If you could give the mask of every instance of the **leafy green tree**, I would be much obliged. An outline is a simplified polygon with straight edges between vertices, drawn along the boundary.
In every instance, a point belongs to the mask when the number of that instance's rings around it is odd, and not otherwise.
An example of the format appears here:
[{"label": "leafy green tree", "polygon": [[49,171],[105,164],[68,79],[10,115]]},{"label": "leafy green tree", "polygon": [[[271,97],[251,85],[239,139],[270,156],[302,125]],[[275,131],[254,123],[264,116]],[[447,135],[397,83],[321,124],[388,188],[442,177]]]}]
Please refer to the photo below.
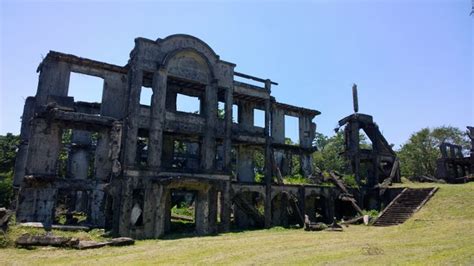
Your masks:
[{"label": "leafy green tree", "polygon": [[332,137],[328,137],[321,133],[316,133],[315,142],[319,150],[313,154],[313,166],[323,172],[328,171],[336,171],[345,174],[349,174],[347,161],[346,161],[341,154],[344,150],[344,135],[343,131],[340,131]]},{"label": "leafy green tree", "polygon": [[4,136],[0,136],[0,207],[9,207],[13,194],[13,172],[15,161],[16,154],[18,145],[20,141],[19,136],[8,133]]},{"label": "leafy green tree", "polygon": [[8,134],[4,136],[0,136],[0,172],[2,173],[6,173],[13,170],[14,167],[16,154],[20,139],[19,140],[19,136],[11,134],[12,133],[6,133]]},{"label": "leafy green tree", "polygon": [[436,161],[441,155],[439,149],[440,144],[447,142],[462,146],[464,148],[469,148],[469,141],[465,133],[458,128],[447,126],[432,128],[424,128],[419,131],[412,134],[409,139],[401,148],[398,153],[401,164],[401,171],[403,176],[422,176],[420,175],[435,176]]}]

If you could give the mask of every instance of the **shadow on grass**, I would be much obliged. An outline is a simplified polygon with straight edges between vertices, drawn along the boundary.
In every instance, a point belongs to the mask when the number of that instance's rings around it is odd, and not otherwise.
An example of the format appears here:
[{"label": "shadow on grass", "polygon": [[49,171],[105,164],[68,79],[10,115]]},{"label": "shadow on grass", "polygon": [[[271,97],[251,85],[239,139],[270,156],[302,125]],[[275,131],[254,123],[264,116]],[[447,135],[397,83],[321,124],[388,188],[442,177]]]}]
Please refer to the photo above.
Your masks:
[{"label": "shadow on grass", "polygon": [[296,230],[302,230],[302,227],[296,225],[292,225],[285,227],[277,226],[267,229],[260,227],[254,227],[238,228],[233,224],[228,232],[222,232],[221,230],[217,233],[202,235],[197,234],[195,230],[195,224],[191,222],[177,221],[172,221],[170,227],[171,228],[170,232],[161,237],[162,240],[175,240],[185,238],[201,237],[206,236],[206,237],[213,236],[218,236],[222,233],[240,233],[256,231],[267,230],[277,231]]}]

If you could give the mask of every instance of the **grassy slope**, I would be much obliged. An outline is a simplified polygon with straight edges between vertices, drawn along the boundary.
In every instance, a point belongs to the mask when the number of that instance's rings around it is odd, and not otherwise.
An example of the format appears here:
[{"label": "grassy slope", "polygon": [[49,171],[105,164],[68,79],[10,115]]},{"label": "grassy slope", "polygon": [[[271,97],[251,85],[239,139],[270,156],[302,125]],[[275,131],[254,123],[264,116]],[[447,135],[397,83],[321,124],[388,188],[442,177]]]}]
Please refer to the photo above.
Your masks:
[{"label": "grassy slope", "polygon": [[183,263],[202,264],[217,263],[256,264],[312,264],[319,263],[342,264],[385,264],[389,263],[400,264],[430,264],[437,263],[474,264],[474,183],[463,185],[436,185],[441,188],[429,202],[404,225],[383,228],[360,226],[351,226],[343,232],[306,232],[301,230],[274,228],[269,230],[249,231],[238,233],[231,233],[210,237],[199,237],[168,240],[154,240],[138,241],[135,246],[115,248],[109,247],[100,249],[83,251],[48,248],[29,250],[11,248],[0,250],[0,265],[21,263],[32,264],[118,264]]}]

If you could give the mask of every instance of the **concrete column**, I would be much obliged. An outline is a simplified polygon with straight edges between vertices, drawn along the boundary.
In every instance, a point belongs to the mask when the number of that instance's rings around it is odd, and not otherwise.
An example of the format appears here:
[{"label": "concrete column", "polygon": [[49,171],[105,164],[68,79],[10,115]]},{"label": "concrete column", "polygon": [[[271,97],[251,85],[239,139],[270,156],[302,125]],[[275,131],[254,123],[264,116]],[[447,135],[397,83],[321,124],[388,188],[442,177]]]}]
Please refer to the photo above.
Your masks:
[{"label": "concrete column", "polygon": [[61,133],[60,127],[54,124],[49,124],[47,120],[38,118],[31,121],[31,135],[29,143],[27,161],[26,174],[45,175],[57,175],[57,168],[58,158],[61,147]]},{"label": "concrete column", "polygon": [[205,101],[204,117],[206,118],[206,125],[204,130],[204,134],[201,149],[201,168],[206,172],[212,171],[214,169],[216,153],[216,147],[215,132],[217,121],[217,111],[218,107],[217,94],[217,85],[214,81],[211,85],[206,86],[204,99]]},{"label": "concrete column", "polygon": [[109,137],[110,131],[102,131],[104,132],[99,132],[100,136],[98,140],[95,152],[95,159],[94,163],[95,171],[95,179],[99,181],[108,182],[111,173],[112,163],[112,158],[108,155],[111,153],[110,149],[112,148],[110,144],[111,140],[110,135]]},{"label": "concrete column", "polygon": [[163,130],[165,121],[166,107],[167,74],[167,70],[163,68],[154,73],[153,80],[153,92],[151,106],[150,126],[149,135],[148,160],[148,164],[150,168],[159,169],[161,166],[161,161],[163,146]]},{"label": "concrete column", "polygon": [[230,173],[231,169],[231,161],[232,153],[231,155],[232,143],[232,119],[233,115],[232,113],[233,107],[232,109],[233,103],[233,87],[229,88],[226,88],[225,93],[225,134],[223,146],[224,160],[224,167],[223,167],[225,172]]},{"label": "concrete column", "polygon": [[72,147],[69,154],[68,167],[68,177],[76,179],[88,179],[89,161],[89,151],[91,147],[91,133],[87,131],[79,130],[72,130],[71,141]]},{"label": "concrete column", "polygon": [[240,145],[238,150],[237,167],[237,177],[240,182],[255,182],[254,164],[253,161],[253,151],[251,148],[241,145]]},{"label": "concrete column", "polygon": [[38,105],[45,105],[47,102],[47,98],[49,95],[60,96],[68,96],[68,91],[70,75],[70,68],[68,64],[64,62],[59,62],[51,60],[47,58],[41,63],[39,70],[40,69],[38,88],[36,96],[36,100]]},{"label": "concrete column", "polygon": [[177,109],[176,104],[177,106],[177,92],[174,91],[169,88],[167,88],[166,97],[166,105],[167,111],[170,111],[175,112]]},{"label": "concrete column", "polygon": [[170,192],[165,190],[164,186],[156,184],[155,184],[153,188],[155,197],[155,201],[158,202],[157,207],[155,210],[154,234],[154,237],[157,238],[163,236],[165,233],[165,221],[167,216],[166,213],[166,202],[169,198],[168,194],[170,194]]},{"label": "concrete column", "polygon": [[217,225],[218,199],[218,193],[216,189],[212,187],[211,187],[208,192],[209,196],[209,224],[209,228],[208,232],[209,234],[213,234],[217,233]]},{"label": "concrete column", "polygon": [[135,165],[136,163],[137,134],[138,132],[138,123],[140,107],[139,100],[140,102],[140,97],[141,89],[143,81],[143,71],[135,68],[133,65],[129,72],[129,84],[130,84],[128,93],[129,97],[128,106],[128,115],[125,120],[124,129],[126,130],[125,135],[126,136],[124,150],[124,161],[126,166]]},{"label": "concrete column", "polygon": [[247,102],[244,102],[239,105],[238,114],[238,123],[242,126],[246,127],[245,126],[249,127],[254,125],[254,109],[252,104]]},{"label": "concrete column", "polygon": [[[90,218],[89,216],[90,223],[98,227],[103,228],[105,225],[105,201],[104,203],[105,198],[105,194],[103,189],[96,189],[91,192],[90,198],[89,196],[90,202]],[[83,195],[86,196],[88,195]]]},{"label": "concrete column", "polygon": [[283,110],[275,108],[273,108],[272,113],[272,122],[271,126],[272,130],[271,133],[273,140],[274,143],[278,143],[283,144],[285,143],[285,114]]},{"label": "concrete column", "polygon": [[231,205],[232,205],[230,196],[230,182],[226,182],[223,189],[220,194],[220,198],[221,206],[220,204],[221,210],[220,215],[221,227],[220,229],[224,232],[226,232],[230,230],[231,210]]},{"label": "concrete column", "polygon": [[34,115],[35,101],[35,97],[28,97],[25,102],[24,110],[23,110],[21,127],[20,136],[20,143],[16,157],[15,162],[13,187],[19,187],[21,184],[25,175],[25,170],[27,159],[28,151],[28,147],[30,132],[30,121]]},{"label": "concrete column", "polygon": [[172,136],[170,135],[164,135],[163,138],[163,143],[162,158],[161,162],[162,161],[161,167],[171,167],[171,163],[173,159],[174,147],[174,140]]},{"label": "concrete column", "polygon": [[196,230],[197,234],[202,235],[209,234],[210,232],[210,225],[209,221],[210,217],[209,209],[210,201],[210,197],[209,190],[207,189],[205,190],[201,190],[197,192],[195,202],[195,216]]},{"label": "concrete column", "polygon": [[100,110],[101,115],[121,119],[125,117],[127,113],[127,109],[123,107],[127,105],[128,98],[127,91],[127,76],[123,74],[109,74],[104,77],[104,87],[102,96],[102,100]]},{"label": "concrete column", "polygon": [[[265,139],[265,167],[264,171],[265,179],[266,194],[265,207],[265,227],[267,228],[271,227],[271,221],[272,217],[271,210],[271,191],[273,166],[272,149],[272,138],[270,135],[270,129],[271,117],[272,109],[271,111],[272,104],[270,98],[265,101],[265,125],[264,129]],[[265,88],[270,95],[271,92],[271,82],[268,78],[265,82]]]}]

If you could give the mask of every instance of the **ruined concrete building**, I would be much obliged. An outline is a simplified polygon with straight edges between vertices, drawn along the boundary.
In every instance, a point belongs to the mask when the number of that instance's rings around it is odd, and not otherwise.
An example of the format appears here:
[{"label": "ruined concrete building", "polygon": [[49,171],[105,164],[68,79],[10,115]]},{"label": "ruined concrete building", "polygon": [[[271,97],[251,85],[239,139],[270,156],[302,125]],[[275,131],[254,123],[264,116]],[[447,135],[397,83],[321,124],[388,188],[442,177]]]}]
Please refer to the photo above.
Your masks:
[{"label": "ruined concrete building", "polygon": [[[56,223],[59,204],[68,208],[67,212],[80,211],[87,215],[86,221],[90,226],[104,228],[118,235],[139,238],[157,238],[173,230],[171,222],[171,209],[180,195],[191,194],[195,205],[195,230],[199,235],[229,230],[231,224],[239,228],[254,226],[265,227],[303,222],[303,212],[309,214],[312,220],[332,221],[333,217],[344,214],[344,202],[339,200],[339,191],[327,186],[307,185],[284,185],[274,180],[275,171],[287,172],[295,155],[299,158],[301,173],[307,176],[312,173],[311,153],[316,149],[313,145],[316,127],[313,120],[320,112],[278,102],[271,95],[272,85],[278,85],[268,79],[261,79],[234,71],[236,65],[222,60],[206,43],[192,36],[174,35],[155,41],[137,37],[128,62],[124,67],[51,51],[38,66],[39,80],[36,96],[27,98],[22,118],[21,141],[16,163],[14,185],[19,188],[16,213],[18,222],[34,221],[49,224]],[[95,88],[103,93],[101,103],[77,101],[68,91],[71,72],[103,78],[103,87]],[[285,116],[297,117],[299,124],[299,144],[285,143]],[[200,108],[194,113],[181,112],[176,100],[181,95],[191,96],[200,102]],[[254,156],[257,152],[264,158],[264,182],[256,181]],[[264,114],[264,126],[256,126],[254,117],[256,111]],[[141,95],[151,88],[152,95],[147,104],[140,104]]]},{"label": "ruined concrete building", "polygon": [[467,126],[467,134],[471,141],[470,156],[465,157],[462,151],[462,146],[449,143],[441,143],[440,148],[441,158],[437,159],[436,164],[436,170],[435,174],[436,178],[444,180],[449,183],[463,183],[473,178],[468,175],[474,175],[474,127]]}]

